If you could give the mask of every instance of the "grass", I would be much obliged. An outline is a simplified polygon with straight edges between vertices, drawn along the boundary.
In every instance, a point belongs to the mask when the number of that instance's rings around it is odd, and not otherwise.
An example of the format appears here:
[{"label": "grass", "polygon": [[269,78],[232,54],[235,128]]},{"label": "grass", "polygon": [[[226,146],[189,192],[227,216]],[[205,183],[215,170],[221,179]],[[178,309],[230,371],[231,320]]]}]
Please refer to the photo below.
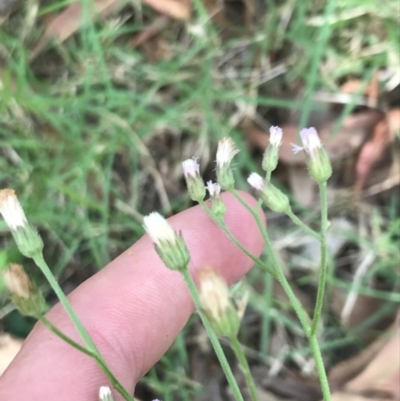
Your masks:
[{"label": "grass", "polygon": [[[149,60],[143,47],[136,49],[130,45],[132,37],[145,29],[158,15],[144,5],[141,11],[127,3],[120,12],[102,21],[92,21],[63,43],[50,42],[34,61],[29,61],[30,53],[43,30],[45,15],[62,10],[67,3],[63,0],[41,5],[27,4],[10,16],[0,27],[0,167],[0,186],[15,189],[32,223],[37,226],[45,239],[47,260],[61,282],[76,285],[105,265],[142,235],[141,216],[153,210],[159,210],[167,215],[180,211],[190,205],[184,187],[180,169],[181,160],[194,155],[200,157],[207,178],[211,177],[211,166],[217,139],[230,134],[243,151],[237,156],[237,186],[246,188],[245,173],[258,168],[259,162],[248,152],[242,126],[236,121],[253,115],[266,124],[280,124],[293,111],[300,111],[300,126],[307,126],[311,109],[317,107],[311,98],[317,90],[336,92],[341,81],[356,76],[367,83],[373,71],[392,66],[398,49],[396,12],[397,2],[389,2],[384,8],[374,1],[266,2],[252,27],[231,24],[226,40],[219,39],[228,30],[208,19],[201,1],[194,2],[195,13],[190,23],[170,22],[161,34],[161,44],[165,49],[156,60]],[[195,317],[169,352],[142,382],[164,401],[193,399],[199,386],[187,377],[190,370],[186,345],[198,323]],[[398,210],[390,205],[376,209],[375,226],[383,232],[375,249],[378,262],[373,272],[356,289],[359,293],[398,303],[398,296],[390,290],[372,289],[370,284],[379,274],[387,282],[394,279],[396,264],[390,261],[397,244]],[[273,327],[282,326],[293,342],[284,358],[290,358],[302,342],[298,324],[280,311],[287,309],[285,302],[259,295],[263,288],[257,284],[265,279],[256,271],[249,278],[251,316],[263,315],[264,333],[273,336]],[[0,225],[2,242],[1,263],[21,260],[2,221]],[[264,339],[253,343],[255,335],[243,329],[243,336],[259,360],[269,364],[263,357],[270,343]],[[329,337],[323,345],[329,351],[355,339],[350,331],[342,341]],[[348,281],[332,277],[329,286],[337,285],[349,291]],[[6,309],[6,294],[0,285],[0,300]],[[353,109],[349,106],[344,108],[341,122]],[[364,241],[375,241],[371,234]]]}]

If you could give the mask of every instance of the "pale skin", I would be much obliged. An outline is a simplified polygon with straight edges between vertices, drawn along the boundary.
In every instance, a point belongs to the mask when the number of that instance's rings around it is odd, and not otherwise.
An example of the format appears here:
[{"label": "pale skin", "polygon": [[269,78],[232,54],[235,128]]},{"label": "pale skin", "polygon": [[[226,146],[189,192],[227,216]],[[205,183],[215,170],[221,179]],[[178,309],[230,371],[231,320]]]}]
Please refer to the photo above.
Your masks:
[{"label": "pale skin", "polygon": [[[161,357],[170,346],[194,310],[190,295],[179,273],[168,270],[155,252],[151,240],[146,235],[102,270],[81,285],[69,295],[69,300],[103,355],[112,371],[124,386],[133,394],[136,383]],[[97,401],[99,387],[109,384],[104,375],[93,360],[72,348],[51,333],[42,324],[37,324],[26,340],[20,352],[0,379],[0,400],[15,401]],[[191,253],[190,271],[195,278],[197,270],[207,264],[219,270],[230,283],[236,281],[250,269],[254,263],[231,243],[200,207],[196,206],[168,219],[175,230],[181,230]],[[237,239],[256,256],[260,255],[264,244],[255,222],[248,211],[228,194],[223,194],[227,206],[226,223]],[[80,342],[79,337],[61,306],[57,304],[47,315],[51,322],[75,340]],[[254,207],[257,202],[247,194],[241,194]],[[115,399],[119,401],[123,398],[115,393]]]}]

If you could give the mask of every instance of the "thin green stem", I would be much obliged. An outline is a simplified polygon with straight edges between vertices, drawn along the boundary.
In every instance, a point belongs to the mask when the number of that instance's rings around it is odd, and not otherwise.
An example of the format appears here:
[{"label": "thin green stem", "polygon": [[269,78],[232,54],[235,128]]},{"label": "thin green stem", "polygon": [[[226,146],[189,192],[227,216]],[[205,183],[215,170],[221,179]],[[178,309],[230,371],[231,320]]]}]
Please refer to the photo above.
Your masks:
[{"label": "thin green stem", "polygon": [[83,346],[76,342],[68,336],[61,331],[49,321],[44,315],[35,317],[51,331],[65,342],[79,351],[93,358],[95,358],[95,354],[94,353]]},{"label": "thin green stem", "polygon": [[[304,309],[294,293],[280,265],[268,234],[261,221],[258,215],[244,200],[237,191],[234,190],[230,192],[251,212],[257,223],[266,245],[268,254],[272,261],[273,267],[279,281],[288,297],[290,302],[304,329],[307,334],[316,364],[316,368],[318,373],[324,398],[324,401],[331,401],[329,385],[318,342],[314,332],[312,335],[310,320]],[[321,189],[325,196],[321,201],[323,204],[322,209],[327,211],[326,196],[326,183],[325,187]],[[321,226],[325,227],[325,233],[327,226],[327,216],[326,221],[322,221]],[[322,232],[320,237],[324,237],[324,232]]]},{"label": "thin green stem", "polygon": [[126,390],[111,372],[106,365],[104,360],[101,358],[94,352],[85,348],[61,331],[55,326],[44,316],[36,316],[37,319],[42,323],[51,331],[60,338],[71,346],[95,360],[108,378],[115,389],[127,400],[135,400]]},{"label": "thin green stem", "polygon": [[227,226],[222,218],[217,217],[205,203],[204,201],[200,201],[199,203],[203,209],[212,219],[223,231],[228,237],[231,241],[233,243],[244,253],[252,260],[264,270],[271,275],[276,278],[276,273],[260,259],[258,258],[246,249],[233,235]]},{"label": "thin green stem", "polygon": [[324,401],[331,401],[331,394],[328,380],[322,356],[317,337],[314,335],[309,336],[309,341],[313,354],[316,365],[316,369],[318,374],[322,391]]},{"label": "thin green stem", "polygon": [[86,330],[78,317],[72,307],[63,291],[54,277],[50,269],[44,259],[42,254],[33,257],[36,264],[41,270],[44,275],[63,306],[74,325],[77,330],[81,336],[86,346],[89,350],[98,352],[97,348]]},{"label": "thin green stem", "polygon": [[321,236],[320,241],[321,257],[321,261],[319,275],[319,279],[316,304],[312,323],[311,328],[311,335],[313,336],[316,332],[321,314],[322,310],[326,282],[327,270],[327,253],[326,234],[328,226],[328,218],[327,195],[327,186],[326,182],[319,185],[320,192],[321,206]]},{"label": "thin green stem", "polygon": [[269,275],[264,275],[264,290],[265,306],[265,310],[263,311],[261,329],[260,346],[259,346],[261,355],[262,353],[263,359],[267,355],[270,339],[271,319],[271,315],[270,311],[272,303],[273,295],[273,278]]},{"label": "thin green stem", "polygon": [[[33,258],[35,263],[39,267],[57,296],[71,320],[81,337],[87,348],[85,354],[89,355],[88,352],[94,358],[107,377],[108,377],[115,388],[127,401],[134,401],[134,399],[128,392],[119,382],[111,372],[102,356],[85,328],[73,309],[66,296],[62,290],[44,259],[42,254],[40,253]],[[69,343],[71,343],[72,339],[71,338]],[[76,345],[80,345],[76,343]]]},{"label": "thin green stem", "polygon": [[293,213],[292,209],[291,209],[286,213],[288,217],[290,217],[293,222],[308,234],[319,240],[321,240],[321,235],[309,227],[303,222]]},{"label": "thin green stem", "polygon": [[309,321],[308,317],[306,313],[303,309],[297,298],[293,292],[284,274],[272,245],[272,243],[266,230],[260,219],[259,215],[247,203],[234,188],[231,192],[240,203],[250,211],[256,221],[263,238],[266,245],[268,254],[272,260],[273,268],[277,275],[277,278],[281,284],[288,296],[289,300],[293,307],[298,317],[304,328],[307,328],[307,333],[309,329]]},{"label": "thin green stem", "polygon": [[230,344],[238,360],[244,375],[248,389],[249,389],[252,401],[258,401],[258,396],[256,386],[253,378],[245,355],[242,347],[236,335],[230,339]]},{"label": "thin green stem", "polygon": [[269,183],[271,181],[272,171],[267,171],[266,175],[266,179]]},{"label": "thin green stem", "polygon": [[329,21],[330,17],[334,14],[336,0],[329,0],[326,5],[324,12],[323,22],[318,33],[318,38],[311,62],[310,70],[307,75],[307,82],[306,89],[304,94],[301,114],[299,123],[299,127],[303,127],[307,124],[312,107],[312,97],[314,89],[317,83],[317,79],[319,78],[318,70],[321,64],[321,60],[324,54],[329,37],[332,30],[332,25]]},{"label": "thin green stem", "polygon": [[196,286],[188,270],[187,269],[182,272],[183,277],[190,292],[198,312],[201,318],[203,324],[206,330],[219,361],[232,391],[236,400],[237,401],[244,401],[237,383],[220,343],[215,333],[207,319],[202,312],[200,299],[198,291]]}]

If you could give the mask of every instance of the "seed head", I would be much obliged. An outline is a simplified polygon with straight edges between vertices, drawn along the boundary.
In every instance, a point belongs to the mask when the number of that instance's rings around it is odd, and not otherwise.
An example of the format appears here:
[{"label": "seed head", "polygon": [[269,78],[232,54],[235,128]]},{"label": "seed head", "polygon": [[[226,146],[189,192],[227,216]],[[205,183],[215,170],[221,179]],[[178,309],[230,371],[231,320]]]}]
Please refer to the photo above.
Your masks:
[{"label": "seed head", "polygon": [[10,189],[0,190],[0,211],[6,223],[12,232],[27,225],[27,220],[24,212],[15,194],[14,190]]},{"label": "seed head", "polygon": [[231,138],[227,137],[226,137],[219,141],[218,146],[216,157],[217,167],[222,168],[230,165],[231,162],[233,158],[239,151],[236,146],[234,142]]}]

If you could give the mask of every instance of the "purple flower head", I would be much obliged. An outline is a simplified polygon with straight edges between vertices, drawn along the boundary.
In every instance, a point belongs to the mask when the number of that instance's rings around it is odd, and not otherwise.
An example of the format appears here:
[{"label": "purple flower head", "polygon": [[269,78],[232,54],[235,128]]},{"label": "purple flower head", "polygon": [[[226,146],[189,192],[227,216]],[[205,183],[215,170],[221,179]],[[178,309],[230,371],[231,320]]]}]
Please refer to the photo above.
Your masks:
[{"label": "purple flower head", "polygon": [[306,128],[300,131],[300,135],[303,145],[304,149],[309,156],[312,157],[314,156],[316,150],[320,149],[322,146],[321,142],[318,136],[318,134],[315,128],[313,127],[309,127],[311,128]]},{"label": "purple flower head", "polygon": [[282,141],[282,137],[283,133],[281,128],[277,126],[271,126],[269,130],[270,134],[270,136],[269,140],[271,145],[274,146],[278,147],[281,145]]},{"label": "purple flower head", "polygon": [[189,177],[195,178],[199,173],[199,164],[195,158],[191,158],[193,159],[188,159],[182,162],[182,164],[184,175],[186,179]]}]

